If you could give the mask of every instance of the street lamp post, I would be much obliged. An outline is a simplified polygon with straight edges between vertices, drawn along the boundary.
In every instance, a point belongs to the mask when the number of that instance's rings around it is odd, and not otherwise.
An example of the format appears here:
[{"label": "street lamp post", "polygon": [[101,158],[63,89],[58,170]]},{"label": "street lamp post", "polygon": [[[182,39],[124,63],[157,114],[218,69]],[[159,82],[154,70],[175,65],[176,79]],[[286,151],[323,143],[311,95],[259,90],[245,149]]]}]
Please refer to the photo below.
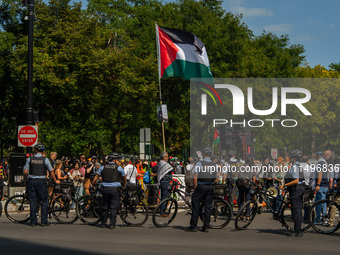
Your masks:
[{"label": "street lamp post", "polygon": [[[33,34],[34,12],[34,7],[35,1],[33,0],[23,0],[23,4],[24,6],[28,6],[28,21],[29,25],[28,38],[28,74],[27,93],[27,97],[26,118],[26,124],[29,125],[33,125]],[[32,152],[32,148],[31,147],[27,147],[26,153],[30,153]],[[27,19],[25,16],[25,20]]]},{"label": "street lamp post", "polygon": [[28,3],[28,11],[29,11],[28,15],[29,23],[28,44],[28,78],[27,97],[26,120],[26,125],[32,125],[33,123],[33,33],[34,11],[34,0],[29,0]]}]

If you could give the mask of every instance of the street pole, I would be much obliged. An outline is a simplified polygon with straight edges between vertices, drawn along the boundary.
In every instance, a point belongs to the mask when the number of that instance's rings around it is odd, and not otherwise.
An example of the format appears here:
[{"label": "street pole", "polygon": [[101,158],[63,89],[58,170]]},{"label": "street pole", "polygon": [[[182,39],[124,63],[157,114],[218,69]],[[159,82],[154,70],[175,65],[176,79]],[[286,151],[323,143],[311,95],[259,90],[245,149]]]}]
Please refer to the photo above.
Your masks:
[{"label": "street pole", "polygon": [[29,0],[29,5],[28,7],[29,11],[28,15],[29,21],[28,45],[28,78],[27,97],[26,120],[26,125],[32,125],[33,123],[33,31],[34,11],[34,0]]},{"label": "street pole", "polygon": [[[26,124],[29,125],[33,125],[33,35],[34,13],[34,0],[29,0],[28,13],[29,22],[28,43],[28,78],[27,95],[27,99],[26,118]],[[27,147],[27,152],[29,153],[33,152],[31,147]]]}]

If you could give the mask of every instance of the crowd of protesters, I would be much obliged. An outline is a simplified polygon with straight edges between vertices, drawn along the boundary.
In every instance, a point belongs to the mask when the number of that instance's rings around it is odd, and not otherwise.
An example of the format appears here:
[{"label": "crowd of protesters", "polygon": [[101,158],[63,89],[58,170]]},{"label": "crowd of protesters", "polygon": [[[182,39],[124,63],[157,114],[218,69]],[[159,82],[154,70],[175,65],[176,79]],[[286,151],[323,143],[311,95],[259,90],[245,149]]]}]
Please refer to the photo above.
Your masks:
[{"label": "crowd of protesters", "polygon": [[[225,198],[233,208],[234,202],[240,207],[251,198],[251,181],[257,182],[263,185],[267,189],[273,186],[277,191],[279,198],[282,198],[282,191],[280,187],[285,184],[287,173],[292,165],[288,153],[283,157],[279,157],[275,160],[270,157],[266,157],[261,160],[257,160],[246,154],[245,160],[239,159],[234,151],[229,151],[224,160],[212,154],[211,159],[222,174],[217,175],[216,183],[225,183],[229,185],[229,194],[226,194]],[[305,198],[313,199],[315,202],[326,198],[327,191],[336,187],[339,185],[340,155],[336,155],[333,151],[327,150],[325,152],[319,151],[314,154],[310,157],[303,154],[299,160],[300,170],[304,179],[303,183],[306,188]],[[186,175],[186,192],[192,194],[193,190],[193,183],[192,181],[195,165],[197,161],[190,157],[188,163],[185,168]],[[275,212],[280,208],[279,200],[273,200],[271,204],[266,203],[266,206]],[[324,213],[325,207],[321,208],[317,208],[317,217]],[[241,171],[242,167],[245,170],[249,169],[249,171]],[[320,219],[316,218],[317,222]]]},{"label": "crowd of protesters", "polygon": [[[285,180],[289,168],[298,161],[300,170],[303,174],[301,181],[308,192],[305,196],[309,199],[313,199],[315,202],[326,198],[328,190],[339,185],[340,156],[329,150],[323,152],[319,151],[310,157],[300,154],[295,161],[290,160],[289,154],[273,160],[270,156],[258,161],[246,153],[244,160],[238,158],[234,151],[229,151],[224,158],[214,155],[208,156],[212,163],[218,169],[214,183],[226,183],[229,187],[229,193],[224,197],[232,207],[236,203],[239,208],[251,198],[251,181],[261,183],[267,189],[273,187],[277,190],[278,196],[282,198],[282,187],[289,181]],[[162,152],[159,158],[154,158],[148,162],[140,159],[121,156],[115,161],[124,171],[127,182],[131,185],[139,185],[147,190],[147,202],[148,206],[156,205],[161,200],[169,196],[168,186],[173,174],[185,174],[185,185],[187,194],[193,194],[195,190],[194,175],[196,166],[203,162],[200,158],[193,159],[189,157],[185,165],[179,161],[171,161],[168,152]],[[48,176],[48,192],[51,196],[55,183],[72,182],[75,189],[75,199],[85,194],[89,194],[95,177],[101,167],[109,163],[108,156],[101,158],[94,156],[88,158],[83,154],[71,160],[67,157],[58,158],[57,152],[51,152],[48,156],[44,151],[42,155],[48,159],[54,171],[54,176]],[[8,175],[8,161],[2,160],[0,167],[0,185],[4,185],[2,181]],[[316,223],[321,222],[321,217],[326,214],[326,208],[321,204],[316,210]],[[280,207],[279,200],[274,199],[269,209],[278,213]],[[144,175],[149,171],[150,177],[147,188],[144,184]],[[190,201],[191,196],[185,198]],[[241,171],[242,167],[245,170],[250,171]]]},{"label": "crowd of protesters", "polygon": [[[212,155],[212,159],[219,167],[235,167],[237,170],[233,172],[228,171],[224,180],[221,174],[219,179],[220,183],[224,182],[229,184],[231,192],[228,197],[231,201],[235,196],[239,198],[238,191],[243,189],[238,180],[240,176],[239,171],[240,167],[248,165],[256,166],[258,170],[251,175],[265,184],[266,188],[273,187],[278,188],[280,184],[284,182],[285,173],[284,169],[288,169],[290,165],[288,154],[275,160],[270,157],[266,157],[262,160],[257,160],[246,156],[245,160],[239,159],[234,151],[229,151],[227,156],[223,158]],[[71,159],[63,156],[59,158],[56,152],[51,152],[48,156],[44,151],[44,156],[48,158],[55,172],[57,179],[62,181],[66,180],[73,181],[74,185],[77,189],[77,198],[83,194],[89,194],[91,183],[97,171],[106,163],[107,157],[99,158],[95,156],[88,158],[83,154],[76,158]],[[307,185],[317,191],[317,199],[323,199],[327,193],[327,189],[336,186],[339,173],[340,156],[329,150],[324,152],[317,152],[310,157],[304,155],[301,159],[301,168],[303,169]],[[130,183],[143,185],[143,176],[149,169],[152,177],[150,184],[156,184],[158,170],[157,165],[161,158],[153,158],[150,162],[136,158],[122,157],[120,163],[126,173],[127,179]],[[192,193],[192,184],[194,164],[200,160],[189,157],[187,162],[175,160],[177,161],[168,160],[173,169],[172,173],[181,174],[185,174],[185,182],[188,193]],[[329,173],[327,185],[325,179],[317,186],[315,166],[322,158],[328,165],[334,166],[335,170]],[[8,160],[4,158],[0,163],[0,185],[4,185],[2,181],[7,179],[9,168]],[[53,182],[49,178],[49,191],[51,194]],[[155,203],[155,199],[152,198],[150,202]],[[245,201],[249,196],[247,191]],[[155,189],[154,193],[158,192]]]}]

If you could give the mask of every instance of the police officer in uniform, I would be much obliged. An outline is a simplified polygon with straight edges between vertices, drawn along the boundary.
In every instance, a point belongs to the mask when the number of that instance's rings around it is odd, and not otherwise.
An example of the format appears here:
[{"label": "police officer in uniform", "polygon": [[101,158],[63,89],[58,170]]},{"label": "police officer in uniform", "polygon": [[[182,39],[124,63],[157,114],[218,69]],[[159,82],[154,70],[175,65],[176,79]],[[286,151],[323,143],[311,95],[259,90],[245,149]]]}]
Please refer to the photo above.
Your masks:
[{"label": "police officer in uniform", "polygon": [[[285,179],[286,183],[279,188],[283,189],[286,185],[289,193],[289,197],[291,204],[291,209],[292,217],[294,221],[294,232],[296,237],[302,237],[303,235],[301,228],[302,220],[303,198],[304,193],[305,189],[303,182],[303,173],[300,169],[300,159],[302,155],[301,151],[297,149],[294,150],[289,153],[290,163],[291,161],[292,165],[287,174]],[[290,233],[289,236],[293,236],[293,233]]]},{"label": "police officer in uniform", "polygon": [[[122,186],[121,181],[125,187],[126,182],[126,178],[125,173],[123,169],[119,164],[119,160],[120,156],[117,154],[109,154],[108,159],[109,163],[101,167],[94,178],[93,185],[98,180],[99,176],[102,176],[102,184],[103,188],[102,195],[102,208],[101,223],[101,227],[107,227],[110,229],[115,229],[117,213],[120,203],[120,191]],[[106,225],[107,220],[109,212],[110,209],[110,225]]]},{"label": "police officer in uniform", "polygon": [[52,170],[52,166],[47,158],[43,157],[42,153],[45,149],[45,146],[42,144],[37,144],[34,148],[36,154],[32,157],[28,158],[24,167],[24,176],[28,178],[28,192],[30,204],[30,226],[37,226],[37,217],[36,213],[37,207],[37,203],[39,203],[41,207],[41,226],[48,226],[48,202],[47,179],[46,181],[47,174],[47,170],[49,171],[54,181],[59,185],[60,181],[55,179],[56,178]]},{"label": "police officer in uniform", "polygon": [[216,164],[211,161],[210,156],[212,156],[212,148],[204,148],[202,151],[203,157],[203,161],[198,162],[195,167],[194,172],[194,184],[193,182],[194,193],[192,197],[192,213],[190,223],[190,227],[185,231],[190,232],[197,232],[197,225],[198,219],[200,212],[200,205],[202,201],[205,209],[205,217],[204,224],[202,230],[204,232],[209,232],[209,228],[211,212],[212,202],[213,204],[214,188],[214,182],[217,176],[215,166],[216,168]]}]

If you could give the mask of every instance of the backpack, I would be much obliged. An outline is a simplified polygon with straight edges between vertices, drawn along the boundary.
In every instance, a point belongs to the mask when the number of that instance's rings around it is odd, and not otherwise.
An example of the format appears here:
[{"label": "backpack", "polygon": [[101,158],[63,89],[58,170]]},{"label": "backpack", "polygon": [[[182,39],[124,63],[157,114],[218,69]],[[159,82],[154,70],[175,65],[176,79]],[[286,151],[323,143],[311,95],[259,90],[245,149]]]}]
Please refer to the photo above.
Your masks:
[{"label": "backpack", "polygon": [[243,178],[238,178],[236,182],[237,187],[240,189],[249,189],[250,187],[250,183],[249,179]]},{"label": "backpack", "polygon": [[185,177],[185,183],[186,187],[193,187],[193,178],[194,172],[194,168],[193,165],[189,171],[188,168],[189,165],[186,166]]},{"label": "backpack", "polygon": [[61,200],[64,202],[71,202],[72,200],[72,189],[73,185],[71,184],[66,184],[62,183],[61,186]]},{"label": "backpack", "polygon": [[151,178],[150,171],[148,171],[144,174],[143,178],[143,182],[146,184],[149,184],[151,180]]},{"label": "backpack", "polygon": [[140,190],[139,186],[135,185],[134,185],[127,187],[127,197],[131,206],[135,206],[139,205],[140,201]]}]

